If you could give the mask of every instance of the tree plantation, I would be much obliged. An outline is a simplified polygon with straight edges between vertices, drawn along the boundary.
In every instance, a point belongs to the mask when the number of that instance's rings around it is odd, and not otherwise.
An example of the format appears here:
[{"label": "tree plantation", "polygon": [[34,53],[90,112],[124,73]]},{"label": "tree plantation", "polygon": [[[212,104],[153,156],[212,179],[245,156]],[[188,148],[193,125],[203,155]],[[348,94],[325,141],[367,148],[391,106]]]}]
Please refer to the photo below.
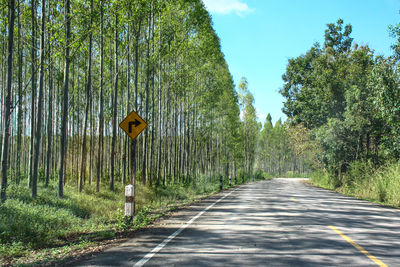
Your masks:
[{"label": "tree plantation", "polygon": [[[58,179],[58,195],[63,197],[63,184],[68,183],[76,184],[80,192],[85,185],[95,184],[98,192],[103,182],[113,191],[115,182],[125,183],[137,176],[143,183],[159,185],[174,182],[191,182],[200,175],[210,175],[229,163],[232,169],[241,167],[240,158],[232,153],[240,139],[240,127],[238,100],[230,74],[219,47],[219,40],[212,28],[210,18],[200,1],[63,1],[34,1],[3,2],[1,25],[2,36],[1,73],[2,88],[1,92],[2,106],[1,112],[2,142],[2,201],[6,200],[6,188],[8,183],[25,183],[32,188],[32,195],[36,197],[38,180],[46,185],[53,180]],[[132,142],[117,128],[117,124],[133,109],[140,113],[150,126],[137,141]]]},{"label": "tree plantation", "polygon": [[[1,25],[2,36],[1,71],[1,119],[2,175],[1,198],[5,202],[7,184],[25,184],[31,188],[33,198],[37,195],[38,182],[46,185],[58,181],[58,196],[62,198],[64,184],[75,184],[80,193],[85,186],[95,186],[97,192],[103,184],[113,191],[116,182],[126,184],[135,179],[152,186],[180,183],[189,184],[204,176],[228,175],[251,175],[256,158],[255,151],[261,126],[257,123],[253,97],[247,88],[247,80],[243,79],[237,93],[220,47],[219,40],[213,29],[210,17],[200,1],[97,1],[33,1],[3,1]],[[132,141],[116,126],[132,110],[136,110],[150,126],[138,139]],[[269,142],[266,131],[270,131],[272,118],[268,118],[263,142]],[[271,165],[263,163],[264,171],[271,170]],[[244,117],[240,120],[241,109]]]}]

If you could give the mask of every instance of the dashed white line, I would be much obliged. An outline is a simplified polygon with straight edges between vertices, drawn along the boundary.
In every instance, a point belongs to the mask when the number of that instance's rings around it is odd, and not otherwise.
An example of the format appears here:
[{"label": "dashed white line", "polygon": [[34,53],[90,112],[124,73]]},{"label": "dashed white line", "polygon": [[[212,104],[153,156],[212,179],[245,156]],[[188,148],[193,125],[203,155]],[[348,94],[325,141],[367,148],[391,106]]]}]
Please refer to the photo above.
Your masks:
[{"label": "dashed white line", "polygon": [[222,197],[206,208],[200,212],[198,214],[188,221],[172,234],[162,242],[154,248],[139,261],[133,266],[141,267],[147,262],[163,248],[172,240],[177,236],[186,228],[190,225],[207,211],[234,192],[237,190],[233,190]]}]

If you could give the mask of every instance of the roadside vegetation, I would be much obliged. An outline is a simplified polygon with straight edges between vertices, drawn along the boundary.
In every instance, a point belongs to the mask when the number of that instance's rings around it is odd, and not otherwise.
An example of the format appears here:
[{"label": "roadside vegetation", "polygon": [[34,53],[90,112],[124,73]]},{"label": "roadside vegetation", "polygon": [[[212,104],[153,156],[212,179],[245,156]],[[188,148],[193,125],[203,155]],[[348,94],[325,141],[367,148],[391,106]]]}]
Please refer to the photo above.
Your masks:
[{"label": "roadside vegetation", "polygon": [[339,19],[337,23],[327,24],[323,46],[317,43],[302,55],[289,60],[286,71],[283,76],[284,86],[280,92],[285,98],[284,111],[288,118],[288,131],[293,133],[292,138],[294,150],[310,160],[314,172],[311,180],[313,184],[358,197],[397,207],[400,207],[400,138],[400,24],[389,27],[390,36],[394,37],[393,56],[375,55],[374,50],[367,45],[361,46],[351,36],[352,26]]},{"label": "roadside vegetation", "polygon": [[355,162],[350,166],[348,171],[343,176],[343,184],[338,187],[335,183],[335,177],[327,172],[319,171],[314,172],[311,177],[311,181],[314,185],[328,189],[335,190],[346,195],[353,196],[357,198],[365,199],[371,201],[385,205],[400,208],[400,163],[390,163],[377,168],[365,162]]},{"label": "roadside vegetation", "polygon": [[[8,189],[8,200],[0,208],[0,265],[37,264],[44,264],[67,259],[73,255],[96,248],[105,241],[111,241],[119,237],[129,236],[132,231],[145,226],[169,212],[177,209],[183,205],[196,201],[219,191],[219,178],[208,179],[204,177],[191,184],[175,184],[159,187],[151,187],[138,184],[137,193],[137,211],[133,221],[129,221],[124,216],[124,203],[125,199],[123,186],[119,183],[113,192],[106,187],[101,188],[100,192],[96,192],[95,187],[85,187],[84,191],[80,193],[73,187],[69,185],[65,187],[66,193],[63,199],[57,198],[57,184],[51,184],[45,188],[41,186],[36,198],[31,197],[29,187],[12,185]],[[236,180],[232,179],[231,187],[254,179],[244,176]],[[229,188],[229,181],[225,176],[223,186],[224,190]],[[255,179],[265,179],[262,175]]]}]

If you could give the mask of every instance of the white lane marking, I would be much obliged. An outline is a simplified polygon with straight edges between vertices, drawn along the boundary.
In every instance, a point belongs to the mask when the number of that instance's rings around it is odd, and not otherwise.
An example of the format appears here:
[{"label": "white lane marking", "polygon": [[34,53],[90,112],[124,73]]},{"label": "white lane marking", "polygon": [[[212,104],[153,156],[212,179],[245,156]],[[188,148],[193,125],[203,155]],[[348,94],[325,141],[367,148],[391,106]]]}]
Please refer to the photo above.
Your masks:
[{"label": "white lane marking", "polygon": [[133,266],[136,266],[140,267],[142,266],[148,261],[164,247],[172,240],[177,236],[186,228],[207,211],[234,192],[237,189],[235,189],[219,199],[199,213],[190,220],[188,221],[172,234],[157,246],[154,248],[139,261]]}]

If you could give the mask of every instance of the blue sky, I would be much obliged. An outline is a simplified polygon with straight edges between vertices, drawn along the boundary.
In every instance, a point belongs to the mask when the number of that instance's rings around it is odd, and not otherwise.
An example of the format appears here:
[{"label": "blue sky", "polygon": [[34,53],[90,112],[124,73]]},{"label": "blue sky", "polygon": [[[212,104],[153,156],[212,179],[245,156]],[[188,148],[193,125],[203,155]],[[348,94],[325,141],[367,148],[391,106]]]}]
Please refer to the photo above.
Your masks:
[{"label": "blue sky", "polygon": [[336,22],[338,18],[342,18],[345,24],[351,24],[353,28],[352,36],[355,43],[362,45],[368,45],[376,54],[388,56],[392,53],[390,47],[395,41],[388,35],[388,26],[399,23],[400,0],[203,0],[206,7],[211,14],[216,32],[221,40],[221,47],[236,85],[243,76],[247,78],[250,90],[255,97],[255,105],[260,122],[264,122],[266,115],[270,113],[274,122],[280,118],[286,121],[286,116],[281,112],[284,100],[278,92],[283,84],[281,77],[285,71],[288,59],[296,57],[306,52],[316,42],[323,44],[324,34],[326,24]]}]

